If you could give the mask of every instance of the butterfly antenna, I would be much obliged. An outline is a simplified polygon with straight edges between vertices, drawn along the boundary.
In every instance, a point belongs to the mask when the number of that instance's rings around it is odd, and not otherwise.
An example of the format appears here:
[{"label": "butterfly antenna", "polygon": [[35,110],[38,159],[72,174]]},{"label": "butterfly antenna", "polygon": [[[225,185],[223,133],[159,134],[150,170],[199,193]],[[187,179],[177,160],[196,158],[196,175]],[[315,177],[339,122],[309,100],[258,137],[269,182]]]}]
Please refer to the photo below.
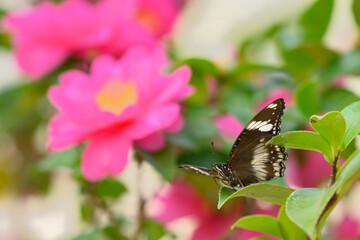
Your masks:
[{"label": "butterfly antenna", "polygon": [[213,154],[213,160],[215,164],[217,163],[215,159],[215,155],[214,144],[215,143],[211,142]]}]

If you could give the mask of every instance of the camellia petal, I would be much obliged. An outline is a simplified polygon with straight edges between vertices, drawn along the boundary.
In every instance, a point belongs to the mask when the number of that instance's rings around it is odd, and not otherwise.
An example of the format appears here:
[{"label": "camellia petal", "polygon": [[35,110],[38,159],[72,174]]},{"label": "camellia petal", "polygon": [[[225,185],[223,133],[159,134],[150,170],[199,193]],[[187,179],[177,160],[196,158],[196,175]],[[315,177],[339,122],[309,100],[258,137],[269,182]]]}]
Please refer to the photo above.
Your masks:
[{"label": "camellia petal", "polygon": [[139,146],[139,147],[149,151],[157,151],[161,149],[165,146],[166,142],[164,137],[160,132],[156,132],[154,133],[149,135],[137,141],[136,140],[136,145]]},{"label": "camellia petal", "polygon": [[82,158],[82,171],[84,175],[87,179],[91,181],[95,181],[99,180],[103,178],[108,174],[115,176],[121,173],[126,166],[128,162],[129,158],[129,150],[131,145],[131,141],[125,138],[121,135],[114,133],[104,132],[106,133],[100,133],[92,136],[89,144],[83,153]]},{"label": "camellia petal", "polygon": [[124,130],[123,134],[129,138],[137,140],[145,137],[154,132],[170,126],[175,122],[179,114],[179,106],[175,104],[168,104],[164,106],[159,106],[155,108],[150,111],[145,115],[131,125],[127,126]]}]

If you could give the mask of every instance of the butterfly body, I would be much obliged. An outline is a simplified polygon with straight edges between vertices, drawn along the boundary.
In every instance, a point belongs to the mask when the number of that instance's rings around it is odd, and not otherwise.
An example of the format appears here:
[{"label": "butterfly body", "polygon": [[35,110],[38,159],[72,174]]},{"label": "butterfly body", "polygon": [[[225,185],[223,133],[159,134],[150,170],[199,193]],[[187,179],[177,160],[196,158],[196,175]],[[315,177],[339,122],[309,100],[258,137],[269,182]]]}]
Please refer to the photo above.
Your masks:
[{"label": "butterfly body", "polygon": [[199,174],[209,176],[219,180],[225,186],[234,189],[238,189],[244,186],[261,181],[269,180],[273,178],[284,176],[285,166],[285,162],[287,159],[287,155],[283,146],[273,145],[266,145],[266,142],[280,133],[281,118],[285,107],[285,101],[281,98],[272,102],[263,109],[248,123],[235,141],[232,147],[225,163],[215,163],[212,169],[191,165],[181,165],[180,167]]}]

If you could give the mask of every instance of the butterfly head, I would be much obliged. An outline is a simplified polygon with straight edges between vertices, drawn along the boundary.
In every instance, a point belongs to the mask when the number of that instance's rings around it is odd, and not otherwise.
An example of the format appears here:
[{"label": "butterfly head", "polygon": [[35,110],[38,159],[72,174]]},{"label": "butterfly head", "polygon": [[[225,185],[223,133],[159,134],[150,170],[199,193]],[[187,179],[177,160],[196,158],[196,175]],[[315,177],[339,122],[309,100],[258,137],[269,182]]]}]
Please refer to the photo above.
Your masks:
[{"label": "butterfly head", "polygon": [[218,174],[219,179],[223,180],[227,180],[227,179],[229,176],[229,170],[226,163],[215,163],[213,166],[213,168]]}]

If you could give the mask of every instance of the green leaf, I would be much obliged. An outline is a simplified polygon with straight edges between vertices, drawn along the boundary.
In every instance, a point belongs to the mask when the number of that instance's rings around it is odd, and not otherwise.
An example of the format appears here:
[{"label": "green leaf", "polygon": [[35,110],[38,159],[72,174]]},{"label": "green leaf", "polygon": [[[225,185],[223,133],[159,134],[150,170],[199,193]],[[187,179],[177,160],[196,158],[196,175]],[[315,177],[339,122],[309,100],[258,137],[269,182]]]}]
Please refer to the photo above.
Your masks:
[{"label": "green leaf", "polygon": [[190,84],[196,88],[196,90],[193,95],[190,96],[185,102],[198,103],[205,103],[208,99],[210,94],[208,84],[209,77],[213,76],[216,77],[212,80],[215,80],[218,74],[218,70],[214,64],[210,61],[205,59],[195,58],[190,58],[192,59],[187,59],[180,64],[183,65],[189,65],[192,70],[192,74]]},{"label": "green leaf", "polygon": [[95,229],[87,233],[82,233],[72,238],[72,240],[94,240],[99,239],[99,236],[101,233],[99,229]]},{"label": "green leaf", "polygon": [[316,239],[319,237],[321,229],[327,217],[342,197],[348,190],[354,181],[360,177],[360,149],[349,158],[337,174],[336,182],[331,187],[320,189],[322,188],[305,188],[294,191],[289,197],[286,203],[286,212],[289,218],[308,234],[311,239]]},{"label": "green leaf", "polygon": [[249,185],[235,192],[231,189],[225,187],[221,189],[219,194],[218,209],[219,209],[229,200],[233,198],[238,197],[244,196],[265,201],[280,205],[285,204],[287,197],[294,191],[293,189],[274,184],[266,183],[258,183],[256,184]]},{"label": "green leaf", "polygon": [[342,150],[344,150],[360,131],[360,101],[358,101],[348,106],[341,111],[346,121],[346,132],[343,143],[342,148]]},{"label": "green leaf", "polygon": [[280,210],[278,215],[279,229],[282,236],[282,239],[287,240],[305,240],[306,238],[306,233],[301,229],[294,223],[290,220],[286,214],[285,207],[283,206]]},{"label": "green leaf", "polygon": [[50,171],[57,168],[62,167],[64,167],[72,169],[76,168],[79,164],[80,158],[80,149],[78,148],[72,148],[62,152],[52,153],[51,153],[43,159],[41,161],[39,164],[39,169],[43,171]]},{"label": "green leaf", "polygon": [[127,191],[126,187],[120,182],[118,180],[108,177],[99,182],[96,183],[95,186],[96,195],[102,198],[107,198],[105,197],[112,198],[116,198]]},{"label": "green leaf", "polygon": [[326,67],[320,75],[322,76],[323,81],[328,82],[332,81],[334,78],[340,75],[347,74],[353,74],[359,72],[360,64],[360,50],[357,49],[345,55],[340,55],[337,60],[333,62],[333,64],[326,66]]},{"label": "green leaf", "polygon": [[[323,116],[319,116],[315,115],[310,118],[310,122],[313,129],[317,132],[332,146],[334,151],[335,156],[340,149],[343,142],[344,136],[345,136],[346,124],[345,120],[343,116],[340,112],[334,111],[328,113]],[[360,127],[359,130],[360,132]]]},{"label": "green leaf", "polygon": [[156,240],[160,239],[164,236],[166,232],[164,228],[164,226],[159,223],[149,219],[148,218],[145,222],[145,227],[147,235],[147,238],[145,239],[152,240]]},{"label": "green leaf", "polygon": [[274,240],[271,238],[265,237],[263,236],[259,236],[261,237],[256,237],[249,239],[252,240]]},{"label": "green leaf", "polygon": [[354,0],[353,2],[352,11],[353,9],[354,18],[359,28],[360,26],[360,1]]},{"label": "green leaf", "polygon": [[280,238],[281,236],[278,225],[278,220],[275,218],[271,216],[267,215],[250,215],[239,219],[237,222],[232,225],[231,229],[236,228],[234,227],[241,228],[256,231],[272,235]]},{"label": "green leaf", "polygon": [[177,168],[176,161],[176,156],[175,151],[173,146],[169,145],[168,144],[165,148],[158,152],[154,153],[150,153],[145,151],[141,151],[139,150],[146,160],[163,176],[166,181],[170,182]]},{"label": "green leaf", "polygon": [[[119,230],[115,229],[118,227],[116,226],[112,226],[111,225],[104,227],[102,230],[103,236],[104,234],[105,239],[114,240],[127,240],[128,238],[122,235],[122,234]],[[101,237],[100,239],[102,239]]]},{"label": "green leaf", "polygon": [[314,81],[310,81],[312,82],[306,82],[300,85],[298,88],[296,92],[296,97],[297,105],[299,109],[306,118],[311,118],[309,117],[319,112],[319,103],[317,85]]},{"label": "green leaf", "polygon": [[321,94],[321,107],[320,112],[336,111],[340,111],[346,107],[347,106],[356,101],[360,100],[354,93],[348,90],[340,88],[330,88]]},{"label": "green leaf", "polygon": [[333,152],[328,142],[322,137],[317,133],[306,131],[291,131],[276,136],[267,142],[267,144],[274,144],[296,149],[310,150],[317,151],[322,153],[326,156],[328,161],[333,159]]},{"label": "green leaf", "polygon": [[286,212],[290,219],[306,232],[311,239],[315,239],[316,235],[317,235],[316,228],[317,223],[322,213],[334,194],[336,189],[334,184],[332,187],[323,189],[313,188],[305,188],[297,190],[290,195],[286,204]]},{"label": "green leaf", "polygon": [[308,9],[302,17],[300,21],[301,25],[304,27],[305,33],[305,37],[309,40],[316,41],[320,41],[324,35],[329,24],[334,3],[334,0],[318,0]]}]

